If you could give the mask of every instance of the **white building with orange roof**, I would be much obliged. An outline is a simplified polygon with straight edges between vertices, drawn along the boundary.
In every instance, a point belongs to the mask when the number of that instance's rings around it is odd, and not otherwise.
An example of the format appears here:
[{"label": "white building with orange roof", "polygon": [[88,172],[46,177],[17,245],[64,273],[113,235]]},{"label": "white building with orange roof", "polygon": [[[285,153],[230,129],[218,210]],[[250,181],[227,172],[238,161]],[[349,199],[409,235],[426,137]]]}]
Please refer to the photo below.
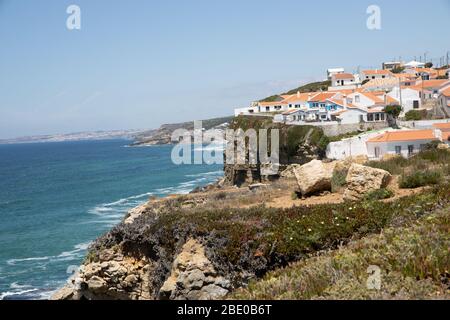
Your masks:
[{"label": "white building with orange roof", "polygon": [[448,86],[443,87],[439,92],[438,100],[441,107],[445,111],[448,116],[450,116],[450,84],[446,85]]},{"label": "white building with orange roof", "polygon": [[374,69],[376,70],[362,70],[361,73],[361,78],[360,76],[361,81],[368,80],[379,79],[392,78],[393,76],[391,71],[387,70],[380,70]]},{"label": "white building with orange roof", "polygon": [[417,153],[424,149],[427,144],[431,142],[440,140],[439,134],[439,130],[428,129],[426,130],[408,130],[388,131],[382,134],[367,140],[366,144],[367,146],[367,154],[370,159],[381,159],[386,155],[400,155],[404,157],[408,157]]},{"label": "white building with orange roof", "polygon": [[344,89],[355,89],[360,87],[361,83],[360,78],[359,80],[359,75],[354,75],[350,73],[337,73],[339,74],[334,74],[331,78],[332,85],[327,89],[330,91]]}]

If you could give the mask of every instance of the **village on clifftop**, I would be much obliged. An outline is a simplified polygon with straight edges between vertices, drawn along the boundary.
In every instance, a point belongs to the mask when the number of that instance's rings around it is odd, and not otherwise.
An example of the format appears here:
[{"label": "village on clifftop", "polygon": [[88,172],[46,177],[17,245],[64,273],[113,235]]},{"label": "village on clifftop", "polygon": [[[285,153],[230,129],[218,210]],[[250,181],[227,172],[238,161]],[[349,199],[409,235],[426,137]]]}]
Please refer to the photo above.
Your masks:
[{"label": "village on clifftop", "polygon": [[[270,116],[276,122],[292,125],[308,125],[321,127],[328,136],[356,133],[350,137],[328,144],[327,157],[333,159],[343,159],[356,156],[364,156],[372,160],[378,160],[397,155],[408,157],[421,151],[429,143],[435,141],[441,142],[444,147],[450,146],[450,68],[449,64],[433,69],[433,64],[416,61],[405,62],[384,62],[381,69],[359,70],[355,73],[347,73],[344,68],[331,68],[327,70],[327,80],[320,83],[321,90],[309,92],[301,89],[291,94],[282,94],[263,100],[252,102],[249,107],[235,109],[234,115],[259,116]],[[323,90],[324,85],[328,90]]]}]

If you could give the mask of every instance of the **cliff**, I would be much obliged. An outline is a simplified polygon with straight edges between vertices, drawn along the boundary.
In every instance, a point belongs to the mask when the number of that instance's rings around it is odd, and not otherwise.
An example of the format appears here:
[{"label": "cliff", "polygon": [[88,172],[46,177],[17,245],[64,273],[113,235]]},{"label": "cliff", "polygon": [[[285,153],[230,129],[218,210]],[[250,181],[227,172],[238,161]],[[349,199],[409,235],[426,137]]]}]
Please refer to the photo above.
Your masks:
[{"label": "cliff", "polygon": [[[423,260],[407,263],[400,255],[388,261],[381,259],[382,245],[376,244],[360,251],[355,250],[386,229],[412,232],[405,245],[417,243],[415,224],[434,220],[437,212],[448,212],[450,205],[450,151],[433,148],[410,159],[392,159],[380,162],[366,162],[362,159],[332,162],[316,160],[290,165],[275,179],[261,183],[247,183],[241,187],[230,185],[227,177],[215,184],[187,195],[172,196],[160,199],[153,199],[129,212],[122,222],[93,243],[83,264],[65,287],[55,294],[54,299],[217,299],[230,296],[242,298],[253,297],[271,298],[265,292],[279,298],[296,296],[292,291],[297,282],[289,282],[292,273],[293,281],[324,284],[315,294],[303,293],[302,298],[317,297],[334,297],[356,297],[360,288],[355,287],[361,280],[361,268],[354,265],[324,269],[324,274],[315,273],[314,279],[305,280],[298,274],[299,270],[322,270],[321,261],[330,264],[334,259],[326,254],[337,253],[350,242],[345,256],[351,258],[369,250],[373,256],[357,258],[385,267],[385,272],[396,270],[405,276],[393,277],[398,283],[378,298],[400,298],[396,291],[411,288],[421,297],[433,297],[436,287],[445,294],[449,289],[448,266],[450,262],[446,249],[450,244],[448,215],[439,216],[441,232],[436,234],[437,246],[421,246]],[[304,144],[291,137],[303,134],[311,143],[313,133],[309,127],[292,131],[288,128],[282,128],[286,133],[285,142],[292,138],[293,144],[283,144],[288,156],[298,157],[298,150],[303,150]],[[279,288],[271,293],[272,279],[280,276]],[[336,285],[333,279],[344,279],[355,286]],[[317,266],[313,256],[324,256]],[[401,243],[395,242],[402,253]],[[353,161],[362,161],[365,165],[357,164]],[[424,179],[429,175],[438,179]],[[248,291],[235,291],[247,287]],[[417,232],[422,238],[425,232]],[[287,267],[293,263],[298,263],[291,268]],[[337,276],[330,278],[328,272]]]}]

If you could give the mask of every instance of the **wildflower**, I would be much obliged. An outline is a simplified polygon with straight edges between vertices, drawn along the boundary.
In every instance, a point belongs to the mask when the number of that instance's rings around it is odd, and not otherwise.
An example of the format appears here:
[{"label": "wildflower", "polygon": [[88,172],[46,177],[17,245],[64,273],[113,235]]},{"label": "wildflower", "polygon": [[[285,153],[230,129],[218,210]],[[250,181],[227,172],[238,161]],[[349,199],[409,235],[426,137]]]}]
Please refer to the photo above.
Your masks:
[{"label": "wildflower", "polygon": [[336,226],[340,226],[339,222],[338,224],[337,222]]},{"label": "wildflower", "polygon": [[321,224],[324,225],[324,221],[321,221]]},{"label": "wildflower", "polygon": [[308,232],[312,232],[312,228],[311,230],[309,227]]}]

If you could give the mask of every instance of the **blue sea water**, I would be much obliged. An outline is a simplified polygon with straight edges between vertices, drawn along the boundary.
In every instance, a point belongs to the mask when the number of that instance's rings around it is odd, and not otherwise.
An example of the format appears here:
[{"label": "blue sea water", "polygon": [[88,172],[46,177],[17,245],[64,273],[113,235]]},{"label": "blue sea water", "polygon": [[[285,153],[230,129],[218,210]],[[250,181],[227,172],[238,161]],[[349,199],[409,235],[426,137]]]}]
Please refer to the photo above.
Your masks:
[{"label": "blue sea water", "polygon": [[93,141],[31,144],[0,145],[0,299],[44,299],[49,297],[57,288],[61,287],[83,259],[90,242],[119,222],[128,210],[144,202],[151,196],[161,196],[177,193],[187,193],[197,186],[208,184],[223,176],[222,165],[176,165],[172,163],[170,157],[172,146],[168,145],[137,148],[126,147],[127,141],[121,140]]}]

